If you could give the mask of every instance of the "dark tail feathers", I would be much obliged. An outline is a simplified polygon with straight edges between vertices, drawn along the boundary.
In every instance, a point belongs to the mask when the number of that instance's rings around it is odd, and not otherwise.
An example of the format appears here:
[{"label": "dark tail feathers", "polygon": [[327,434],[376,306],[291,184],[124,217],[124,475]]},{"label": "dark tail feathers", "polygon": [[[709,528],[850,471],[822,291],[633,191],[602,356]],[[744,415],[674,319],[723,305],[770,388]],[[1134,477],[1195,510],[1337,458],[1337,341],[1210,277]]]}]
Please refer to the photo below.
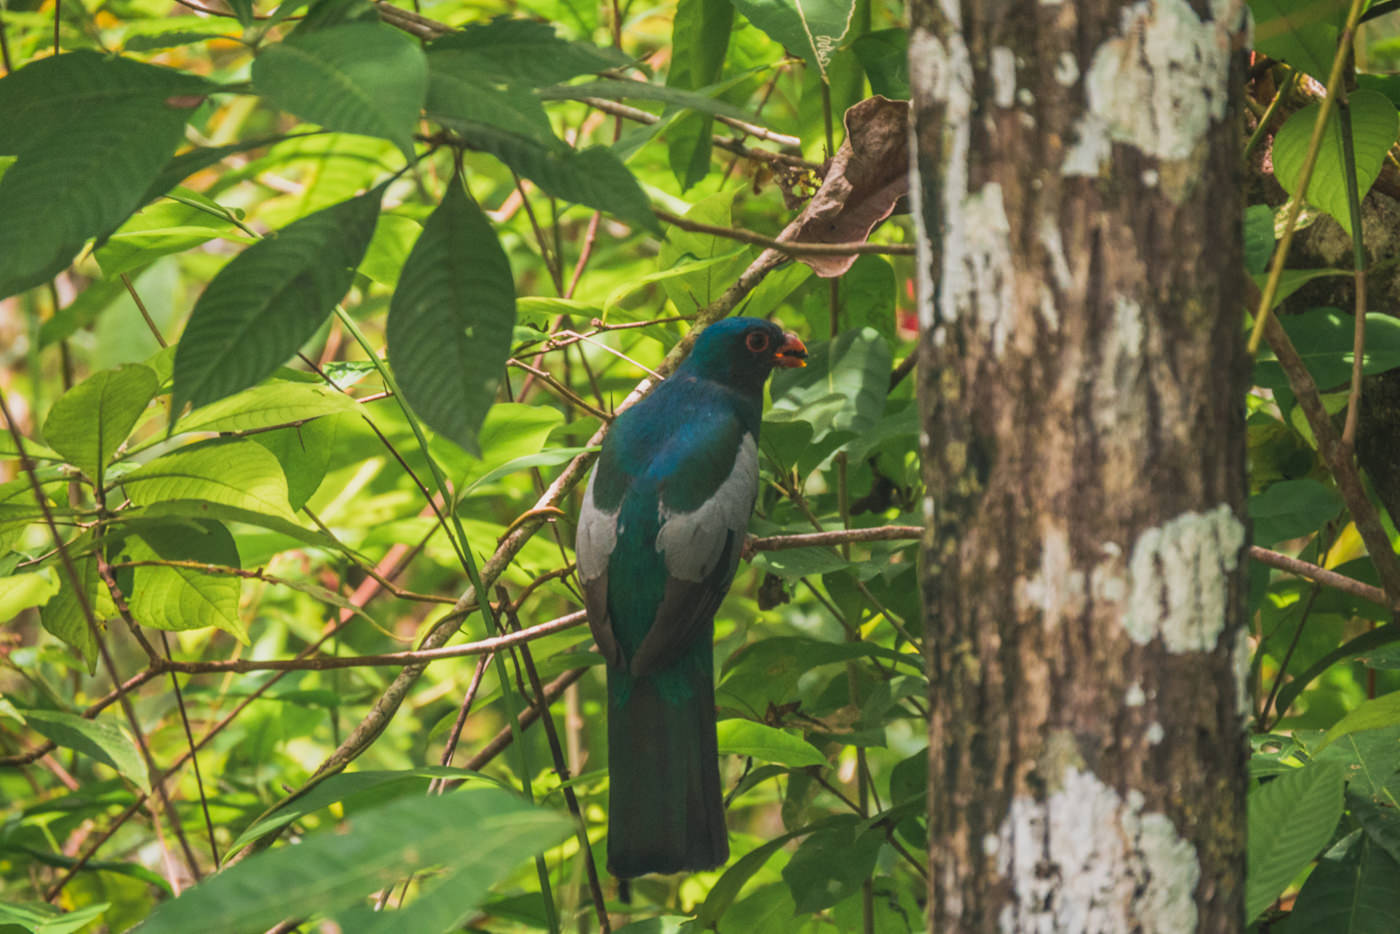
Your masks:
[{"label": "dark tail feathers", "polygon": [[[677,703],[661,697],[651,677],[632,679],[625,702],[610,702],[608,739],[610,780],[608,870],[617,877],[629,878],[651,873],[665,874],[713,868],[726,862],[729,852],[718,766],[713,678],[697,678],[692,696]],[[609,678],[629,676],[609,671]]]}]

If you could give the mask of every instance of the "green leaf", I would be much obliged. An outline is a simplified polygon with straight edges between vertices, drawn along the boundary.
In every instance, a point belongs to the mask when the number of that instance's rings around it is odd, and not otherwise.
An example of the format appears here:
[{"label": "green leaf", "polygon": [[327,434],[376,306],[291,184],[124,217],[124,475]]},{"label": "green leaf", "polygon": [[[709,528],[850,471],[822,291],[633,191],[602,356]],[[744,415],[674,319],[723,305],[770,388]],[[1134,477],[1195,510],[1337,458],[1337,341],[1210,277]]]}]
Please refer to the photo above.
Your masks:
[{"label": "green leaf", "polygon": [[600,145],[581,150],[558,150],[543,145],[527,137],[483,124],[443,119],[443,124],[461,134],[469,147],[490,153],[518,174],[536,183],[544,192],[558,198],[610,213],[622,220],[660,234],[660,224],[652,213],[649,201],[633,175],[612,151]]},{"label": "green leaf", "polygon": [[429,44],[429,55],[456,73],[478,75],[482,80],[531,87],[551,85],[584,74],[592,74],[629,64],[631,59],[619,51],[562,39],[556,36],[553,25],[528,19],[513,19],[501,17],[488,22],[468,24],[461,30]]},{"label": "green leaf", "polygon": [[44,606],[60,589],[59,581],[53,568],[47,568],[38,572],[16,574],[11,576],[0,578],[0,624],[7,623],[25,609]]},{"label": "green leaf", "polygon": [[1262,492],[1250,496],[1248,503],[1248,514],[1254,521],[1254,543],[1265,546],[1306,535],[1316,531],[1339,515],[1344,505],[1340,495],[1335,489],[1310,478],[1302,478],[1275,483]]},{"label": "green leaf", "polygon": [[1346,770],[1349,800],[1361,796],[1394,803],[1386,786],[1400,769],[1400,723],[1386,728],[1359,731],[1343,737],[1320,751],[1314,758],[1319,762],[1336,762]]},{"label": "green leaf", "polygon": [[1347,0],[1248,0],[1254,20],[1254,46],[1256,50],[1305,72],[1321,82],[1327,81],[1338,43],[1341,23],[1346,18]]},{"label": "green leaf", "polygon": [[359,421],[357,413],[318,418],[302,425],[258,433],[252,436],[253,440],[269,450],[277,459],[287,480],[289,504],[294,511],[300,510],[320,486],[330,465],[332,452],[343,450],[345,425],[352,425]]},{"label": "green leaf", "polygon": [[[848,271],[840,277],[838,289],[838,321],[842,331],[867,327],[874,329],[893,347],[896,343],[895,308],[896,276],[888,261],[878,255],[858,256]],[[824,334],[830,332],[830,281],[822,281],[806,290],[801,305],[802,312],[807,321],[809,334]]]},{"label": "green leaf", "polygon": [[788,885],[799,913],[806,914],[829,908],[860,889],[861,885],[873,873],[880,848],[884,842],[884,832],[878,828],[862,829],[859,820],[852,815],[851,819],[840,824],[811,834],[804,840],[782,871],[783,879]]},{"label": "green leaf", "polygon": [[1320,752],[1333,742],[1349,734],[1360,731],[1392,726],[1400,723],[1400,691],[1396,691],[1365,701],[1348,713],[1328,730],[1318,750]]},{"label": "green leaf", "polygon": [[772,378],[772,404],[766,418],[772,421],[806,421],[814,427],[813,441],[817,441],[835,431],[863,432],[875,426],[883,413],[892,363],[890,344],[874,329],[866,327],[841,333],[836,340],[809,345],[808,365],[804,368],[778,370]]},{"label": "green leaf", "polygon": [[868,79],[873,93],[895,100],[908,99],[910,95],[909,78],[908,29],[897,28],[870,32],[857,38],[851,46]]},{"label": "green leaf", "polygon": [[[733,6],[728,0],[678,0],[672,30],[672,63],[667,75],[667,85],[676,88],[694,90],[712,84],[720,77],[732,30]],[[670,166],[683,191],[700,181],[709,172],[713,119],[702,114],[693,114],[670,124],[666,136]]]},{"label": "green leaf", "polygon": [[[135,568],[134,582],[127,598],[133,617],[144,625],[169,631],[181,631],[215,626],[228,632],[245,645],[249,644],[247,632],[239,613],[240,577],[222,573],[209,573],[185,567],[142,566]],[[176,523],[140,524],[136,537],[127,539],[125,561],[194,561],[204,564],[237,569],[241,567],[238,550],[227,528],[214,520]]]},{"label": "green leaf", "polygon": [[569,147],[556,136],[539,98],[527,88],[498,84],[478,68],[479,60],[474,56],[442,50],[435,46],[429,49],[428,62],[430,79],[426,108],[430,118],[483,124],[523,136],[549,149],[563,150]]},{"label": "green leaf", "polygon": [[[635,288],[644,281],[659,281],[674,305],[684,313],[710,304],[730,286],[750,261],[750,250],[736,250],[733,241],[707,233],[693,232],[673,227],[668,229],[656,261],[658,270],[654,279],[650,276],[628,285]],[[732,192],[720,192],[696,203],[684,215],[688,220],[719,227],[732,227],[731,208],[734,196]],[[609,297],[609,306],[616,303]]]},{"label": "green leaf", "polygon": [[[41,610],[40,619],[44,629],[77,651],[84,660],[90,673],[96,670],[97,647],[77,590],[73,587],[65,569],[59,568],[60,588],[57,594],[45,603]],[[89,606],[100,623],[105,617],[100,608],[99,596],[108,594],[99,579],[95,557],[87,556],[73,559],[74,566]]]},{"label": "green leaf", "polygon": [[826,758],[818,749],[801,737],[751,720],[731,719],[722,721],[718,725],[718,744],[719,752],[749,757],[794,768],[826,764]]},{"label": "green leaf", "polygon": [[571,461],[577,455],[600,450],[600,446],[553,448],[535,454],[527,455],[511,460],[492,470],[473,482],[458,495],[458,501],[463,500],[479,488],[513,473],[532,468],[553,466]]},{"label": "green leaf", "polygon": [[334,774],[319,782],[305,793],[288,799],[278,808],[261,817],[243,831],[230,847],[230,853],[236,852],[276,829],[336,803],[344,802],[346,813],[367,809],[410,794],[421,794],[426,791],[430,781],[437,778],[483,780],[479,774],[458,768],[435,766],[423,766],[405,770],[372,770]]},{"label": "green leaf", "polygon": [[825,76],[833,54],[847,37],[854,13],[855,0],[733,0],[735,7],[754,25],[789,51],[801,57]]},{"label": "green leaf", "polygon": [[151,788],[146,765],[140,751],[125,731],[105,720],[88,719],[59,711],[31,709],[24,712],[28,726],[60,746],[73,750],[111,767],[148,793]]},{"label": "green leaf", "polygon": [[0,154],[19,157],[0,178],[0,255],[6,259],[0,274],[0,299],[43,282],[65,268],[86,240],[120,224],[139,205],[146,190],[180,140],[191,109],[213,86],[196,76],[85,50],[36,60],[0,80]]},{"label": "green leaf", "polygon": [[359,407],[352,397],[326,386],[275,379],[192,411],[178,422],[177,432],[208,431],[231,432],[258,429],[347,412],[357,412]]},{"label": "green leaf", "polygon": [[328,129],[380,137],[393,141],[411,161],[414,157],[413,132],[427,93],[428,73],[426,58],[416,40],[384,24],[354,22],[306,32],[299,31],[285,40],[265,48],[252,65],[254,87],[271,104]]},{"label": "green leaf", "polygon": [[354,269],[364,254],[373,233],[383,187],[312,214],[248,248],[221,270],[197,301],[176,352],[172,412],[177,417],[187,402],[199,407],[252,386],[270,375],[311,337],[353,282]]},{"label": "green leaf", "polygon": [[[1358,195],[1363,199],[1379,175],[1387,153],[1400,134],[1400,120],[1395,105],[1381,92],[1359,89],[1349,96]],[[1308,202],[1330,214],[1350,235],[1351,229],[1345,171],[1344,151],[1338,110],[1335,106],[1331,111],[1306,196]],[[1320,103],[1313,103],[1293,113],[1274,137],[1273,161],[1276,178],[1290,195],[1296,194],[1309,140],[1320,110]]]},{"label": "green leaf", "polygon": [[123,476],[121,481],[133,503],[140,506],[175,500],[201,500],[248,510],[291,521],[295,518],[288,503],[286,482],[283,473],[274,456],[265,448],[249,439],[183,449],[155,460]]},{"label": "green leaf", "polygon": [[494,399],[508,357],[515,318],[514,282],[508,260],[487,218],[466,194],[460,181],[454,179],[411,252],[391,302],[386,331],[389,360],[406,401],[426,424],[471,452],[479,455],[477,432]]},{"label": "green leaf", "polygon": [[155,372],[145,365],[129,364],[116,369],[99,371],[73,387],[57,400],[47,416],[43,428],[45,439],[52,448],[97,482],[102,480],[102,469],[123,442],[159,388]]},{"label": "green leaf", "polygon": [[[265,851],[229,867],[173,900],[159,905],[142,928],[143,934],[185,934],[196,929],[204,934],[238,934],[265,930],[285,918],[343,911],[375,889],[432,866],[451,866],[453,884],[463,892],[434,893],[477,903],[488,887],[511,873],[524,860],[570,834],[572,825],[560,815],[531,807],[513,795],[494,789],[469,788],[455,793],[428,797],[409,797],[346,819],[336,831],[310,835],[296,846]],[[463,832],[470,833],[471,845],[463,847]]]},{"label": "green leaf", "polygon": [[64,913],[50,905],[42,903],[26,904],[0,904],[0,931],[5,931],[12,925],[35,934],[72,934],[90,925],[101,917],[111,906],[110,901],[86,905],[73,911]]},{"label": "green leaf", "polygon": [[795,580],[805,577],[824,574],[850,567],[851,563],[831,547],[802,547],[773,551],[758,552],[753,559],[754,566],[788,580]]},{"label": "green leaf", "polygon": [[1348,794],[1347,799],[1348,808],[1373,842],[1389,853],[1392,858],[1400,860],[1400,813],[1393,805],[1385,806],[1363,797]]},{"label": "green leaf", "polygon": [[838,815],[785,834],[765,842],[729,865],[720,878],[711,888],[704,902],[697,913],[695,924],[701,930],[713,929],[749,880],[758,872],[775,852],[796,837],[815,832],[831,827],[859,822],[855,815]]},{"label": "green leaf", "polygon": [[1251,790],[1248,799],[1248,868],[1246,886],[1246,921],[1253,921],[1279,896],[1292,881],[1317,855],[1330,839],[1343,810],[1344,775],[1341,767],[1333,764],[1314,764],[1266,782]]},{"label": "green leaf", "polygon": [[122,43],[122,50],[130,52],[145,52],[161,50],[218,39],[232,41],[233,37],[227,34],[196,30],[173,30],[166,32],[132,36]]},{"label": "green leaf", "polygon": [[358,560],[369,561],[365,557],[348,548],[342,543],[318,530],[305,528],[283,517],[247,508],[213,502],[206,499],[176,499],[152,503],[142,508],[123,511],[123,515],[131,519],[147,518],[152,519],[175,518],[208,519],[246,524],[282,535],[294,541],[330,551],[352,555]]},{"label": "green leaf", "polygon": [[1250,205],[1245,211],[1243,224],[1244,260],[1246,271],[1253,275],[1261,275],[1267,270],[1275,246],[1274,225],[1274,209],[1267,205]]},{"label": "green leaf", "polygon": [[[1279,319],[1320,389],[1324,391],[1347,384],[1351,376],[1354,340],[1354,317],[1331,308],[1315,308],[1298,315],[1283,316]],[[1362,372],[1370,375],[1400,366],[1400,321],[1388,315],[1375,313],[1366,315],[1366,338]],[[1287,379],[1271,351],[1265,348],[1256,360],[1255,381],[1260,385],[1276,389],[1288,388]]]},{"label": "green leaf", "polygon": [[123,223],[94,253],[105,277],[112,278],[145,265],[163,256],[184,251],[215,239],[221,239],[239,243],[251,243],[251,239],[241,233],[225,213],[174,201],[167,201],[145,207]]},{"label": "green leaf", "polygon": [[1400,929],[1400,888],[1395,884],[1400,875],[1400,863],[1360,831],[1354,831],[1329,851],[1310,875],[1298,894],[1291,913],[1277,928],[1283,934],[1312,934],[1323,931],[1339,934],[1389,934]]},{"label": "green leaf", "polygon": [[[1314,269],[1286,269],[1282,272],[1271,309],[1275,309],[1304,285],[1318,278],[1337,276],[1353,276],[1352,272],[1340,269],[1316,268]],[[1268,277],[1268,273],[1258,273],[1251,276],[1262,291]]]}]

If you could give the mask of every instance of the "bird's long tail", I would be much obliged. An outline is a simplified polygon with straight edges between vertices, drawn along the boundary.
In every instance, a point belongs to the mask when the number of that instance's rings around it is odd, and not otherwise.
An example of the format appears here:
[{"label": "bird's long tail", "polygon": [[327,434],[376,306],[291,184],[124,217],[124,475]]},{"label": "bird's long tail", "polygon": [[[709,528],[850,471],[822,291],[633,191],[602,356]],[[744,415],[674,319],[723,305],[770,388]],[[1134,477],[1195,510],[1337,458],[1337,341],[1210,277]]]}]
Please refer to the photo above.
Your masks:
[{"label": "bird's long tail", "polygon": [[728,845],[718,765],[713,678],[711,674],[686,679],[691,690],[686,698],[674,699],[670,690],[660,690],[654,677],[632,678],[623,671],[609,669],[609,761],[610,779],[608,869],[616,877],[629,878],[651,873],[670,873],[714,868],[728,859]]}]

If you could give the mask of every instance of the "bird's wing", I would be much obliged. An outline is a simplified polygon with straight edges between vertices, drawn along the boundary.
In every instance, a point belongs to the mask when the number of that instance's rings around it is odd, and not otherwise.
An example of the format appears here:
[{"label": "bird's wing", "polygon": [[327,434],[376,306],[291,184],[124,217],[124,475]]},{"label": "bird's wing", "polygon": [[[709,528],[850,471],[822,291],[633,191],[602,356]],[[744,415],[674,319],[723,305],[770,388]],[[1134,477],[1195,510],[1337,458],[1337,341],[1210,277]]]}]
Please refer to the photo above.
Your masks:
[{"label": "bird's wing", "polygon": [[694,491],[663,484],[659,504],[660,523],[655,550],[661,555],[668,575],[664,594],[648,632],[628,663],[633,675],[641,676],[667,667],[690,647],[702,628],[710,623],[735,575],[744,535],[757,494],[758,470],[757,446],[753,436],[731,421],[719,435],[728,437],[712,450],[713,456],[734,457],[731,469],[702,501],[694,503]]},{"label": "bird's wing", "polygon": [[621,666],[624,662],[622,650],[613,632],[607,606],[609,560],[616,544],[618,508],[608,511],[598,505],[595,496],[595,487],[599,471],[605,469],[601,461],[590,477],[586,488],[579,518],[575,549],[579,576],[583,587],[586,612],[590,628],[601,653],[609,664]]}]

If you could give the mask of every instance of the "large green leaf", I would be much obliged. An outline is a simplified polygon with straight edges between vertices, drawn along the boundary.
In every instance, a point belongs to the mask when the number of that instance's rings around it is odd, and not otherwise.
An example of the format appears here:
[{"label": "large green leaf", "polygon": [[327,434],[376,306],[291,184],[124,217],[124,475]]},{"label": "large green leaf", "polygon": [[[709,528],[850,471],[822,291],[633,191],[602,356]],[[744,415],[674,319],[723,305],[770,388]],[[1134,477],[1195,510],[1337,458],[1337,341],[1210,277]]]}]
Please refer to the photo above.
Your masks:
[{"label": "large green leaf", "polygon": [[1341,25],[1346,16],[1347,0],[1248,0],[1254,20],[1253,40],[1256,50],[1305,72],[1321,82],[1327,81],[1337,48]]},{"label": "large green leaf", "polygon": [[[730,39],[734,6],[727,0],[678,0],[672,30],[672,63],[667,75],[668,87],[693,90],[712,84],[719,78]],[[700,113],[689,115],[671,124],[666,135],[671,170],[684,191],[702,179],[709,171],[713,121],[710,116]]]},{"label": "large green leaf", "polygon": [[[246,645],[249,639],[239,613],[240,578],[226,573],[213,573],[186,567],[143,566],[135,568],[134,582],[127,598],[132,615],[140,624],[170,631],[190,630],[214,626],[229,632]],[[222,524],[208,520],[174,523],[140,524],[136,537],[127,538],[125,559],[133,561],[194,561],[202,564],[237,569],[241,566],[238,551],[232,536]]]},{"label": "large green leaf", "polygon": [[434,41],[429,47],[429,55],[444,68],[460,74],[473,74],[486,81],[530,87],[548,86],[583,74],[592,74],[629,64],[631,59],[618,51],[558,38],[552,24],[526,19],[498,18],[489,22],[469,24],[460,31]]},{"label": "large green leaf", "polygon": [[718,747],[720,752],[748,757],[794,768],[826,764],[826,759],[818,749],[800,736],[750,720],[730,719],[718,723]]},{"label": "large green leaf", "polygon": [[16,574],[0,578],[0,624],[7,623],[25,609],[44,606],[60,589],[59,581],[54,569],[49,568],[39,572]]},{"label": "large green leaf", "polygon": [[182,252],[215,239],[245,244],[251,242],[225,213],[177,201],[164,201],[144,208],[131,217],[96,249],[95,256],[106,277],[111,278],[145,265],[165,255]]},{"label": "large green leaf", "polygon": [[285,477],[275,457],[265,448],[249,439],[183,449],[157,459],[123,476],[120,481],[134,504],[141,506],[176,500],[201,500],[248,510],[291,521],[295,518],[288,503]]},{"label": "large green leaf", "polygon": [[429,82],[426,109],[431,118],[483,124],[524,136],[548,148],[560,150],[569,148],[555,134],[539,98],[527,88],[496,83],[478,68],[479,61],[473,56],[434,47],[428,53]]},{"label": "large green leaf", "polygon": [[772,404],[766,418],[772,421],[806,421],[814,427],[814,441],[836,431],[862,432],[870,429],[879,421],[888,391],[892,357],[889,343],[873,328],[866,327],[841,333],[836,339],[811,345],[807,367],[778,370],[772,378]]},{"label": "large green leaf", "polygon": [[[1301,314],[1281,316],[1280,320],[1319,388],[1325,391],[1349,382],[1352,369],[1354,338],[1354,317],[1332,308],[1313,308]],[[1400,320],[1385,314],[1374,313],[1366,315],[1366,340],[1362,371],[1369,375],[1400,366]],[[1268,388],[1283,389],[1288,387],[1288,381],[1272,352],[1266,347],[1256,361],[1255,382]]]},{"label": "large green leaf", "polygon": [[610,213],[621,219],[659,234],[660,225],[652,213],[648,199],[633,175],[611,150],[600,145],[581,150],[559,150],[545,146],[525,136],[480,123],[443,119],[444,124],[462,135],[470,147],[491,153],[518,174],[536,183],[544,192],[558,198]]},{"label": "large green leaf", "polygon": [[1246,921],[1255,920],[1315,857],[1328,842],[1342,814],[1345,778],[1342,768],[1336,764],[1318,763],[1278,777],[1253,789],[1248,796],[1248,869],[1246,887]]},{"label": "large green leaf", "polygon": [[476,435],[495,396],[508,357],[515,320],[515,290],[510,265],[488,220],[455,179],[425,226],[409,257],[391,302],[386,331],[389,359],[406,401],[429,426],[475,454],[480,452]]},{"label": "large green leaf", "polygon": [[[750,250],[736,250],[733,241],[711,234],[670,227],[656,259],[659,281],[674,305],[684,314],[708,305],[729,288],[751,259]],[[688,220],[724,228],[732,226],[733,192],[721,192],[697,202],[685,215]],[[641,284],[639,280],[627,285],[631,287]],[[611,297],[607,304],[615,304]]]},{"label": "large green leaf", "polygon": [[855,815],[850,815],[850,819],[839,824],[811,834],[802,843],[782,871],[783,879],[788,885],[799,913],[810,913],[828,908],[857,891],[874,870],[877,857],[885,839],[883,830],[876,828],[863,829]]},{"label": "large green leaf", "polygon": [[895,28],[871,32],[857,38],[852,45],[853,51],[865,71],[873,93],[895,100],[910,98],[909,74],[908,29]]},{"label": "large green leaf", "polygon": [[1318,751],[1320,751],[1342,737],[1361,731],[1389,727],[1400,723],[1400,691],[1396,691],[1367,700],[1348,713],[1328,730]]},{"label": "large green leaf", "polygon": [[129,364],[116,369],[99,371],[75,386],[57,400],[47,416],[43,428],[45,439],[52,448],[97,482],[101,481],[103,468],[130,431],[159,388],[156,373],[145,365]]},{"label": "large green leaf", "polygon": [[480,778],[479,774],[456,768],[435,766],[424,766],[406,770],[372,770],[340,773],[327,777],[305,793],[289,799],[281,806],[257,820],[243,831],[230,847],[231,854],[276,829],[336,803],[344,803],[346,813],[367,809],[410,794],[421,794],[426,791],[431,780],[439,778],[461,779]]},{"label": "large green leaf", "polygon": [[243,391],[192,411],[178,422],[177,431],[244,431],[308,420],[322,416],[357,411],[359,406],[352,398],[339,391],[320,385],[276,379]]},{"label": "large green leaf", "polygon": [[1314,934],[1321,931],[1330,934],[1391,934],[1400,929],[1400,887],[1395,884],[1400,875],[1400,863],[1361,830],[1350,834],[1329,851],[1309,876],[1299,893],[1289,917],[1276,928],[1283,934]]},{"label": "large green leaf", "polygon": [[1344,505],[1340,495],[1334,488],[1307,477],[1275,483],[1260,493],[1251,496],[1248,501],[1248,513],[1253,522],[1255,544],[1267,546],[1314,532],[1338,516]]},{"label": "large green leaf", "polygon": [[13,926],[22,932],[27,931],[33,934],[72,934],[90,925],[104,914],[111,906],[111,902],[98,902],[64,914],[49,904],[39,903],[29,905],[14,903],[8,904],[0,903],[0,931],[11,931]]},{"label": "large green leaf", "polygon": [[176,417],[187,402],[200,407],[258,383],[294,354],[311,337],[352,283],[355,269],[372,238],[383,187],[302,218],[275,234],[249,247],[221,270],[197,301],[176,352],[172,412]]},{"label": "large green leaf", "polygon": [[[1358,194],[1363,199],[1379,175],[1388,151],[1400,134],[1400,122],[1395,105],[1384,94],[1373,90],[1360,89],[1352,92],[1349,99]],[[1338,108],[1334,107],[1330,113],[1315,166],[1307,190],[1306,200],[1334,217],[1347,232],[1351,233],[1343,142]],[[1313,103],[1295,112],[1276,133],[1273,145],[1273,164],[1277,181],[1291,194],[1296,194],[1308,145],[1321,105]]]},{"label": "large green leaf", "polygon": [[182,137],[187,116],[212,86],[197,76],[86,51],[39,59],[0,80],[0,155],[18,156],[0,180],[0,299],[45,281],[63,269],[87,240],[117,225],[142,202],[143,195]]},{"label": "large green leaf", "polygon": [[149,776],[145,762],[134,742],[124,731],[106,720],[87,719],[73,714],[48,710],[25,710],[26,723],[37,732],[61,746],[73,750],[111,767],[146,791],[150,790]]},{"label": "large green leaf", "polygon": [[568,836],[572,825],[561,816],[529,806],[515,796],[495,789],[470,788],[448,795],[402,798],[377,809],[347,818],[336,831],[311,835],[295,846],[266,851],[238,863],[157,908],[142,928],[143,934],[239,934],[263,931],[284,919],[321,913],[338,914],[374,890],[429,867],[447,866],[452,868],[451,886],[458,892],[436,890],[432,896],[470,901],[463,913],[470,910],[491,885],[513,872],[523,860]]},{"label": "large green leaf", "polygon": [[39,615],[43,628],[77,651],[82,656],[90,672],[94,672],[98,651],[83,605],[78,596],[79,591],[86,596],[87,604],[99,622],[115,613],[108,592],[99,578],[95,557],[89,556],[73,558],[74,567],[81,585],[81,591],[74,588],[64,567],[57,568],[60,579],[60,588],[57,594],[43,605]]},{"label": "large green leaf", "polygon": [[833,55],[847,37],[855,10],[856,0],[733,0],[734,6],[752,23],[787,50],[801,57],[825,75]]},{"label": "large green leaf", "polygon": [[381,137],[394,142],[411,161],[413,157],[413,132],[427,92],[428,72],[424,55],[416,40],[386,25],[355,22],[291,35],[285,41],[268,46],[254,61],[252,75],[255,88],[269,103],[329,129]]}]

